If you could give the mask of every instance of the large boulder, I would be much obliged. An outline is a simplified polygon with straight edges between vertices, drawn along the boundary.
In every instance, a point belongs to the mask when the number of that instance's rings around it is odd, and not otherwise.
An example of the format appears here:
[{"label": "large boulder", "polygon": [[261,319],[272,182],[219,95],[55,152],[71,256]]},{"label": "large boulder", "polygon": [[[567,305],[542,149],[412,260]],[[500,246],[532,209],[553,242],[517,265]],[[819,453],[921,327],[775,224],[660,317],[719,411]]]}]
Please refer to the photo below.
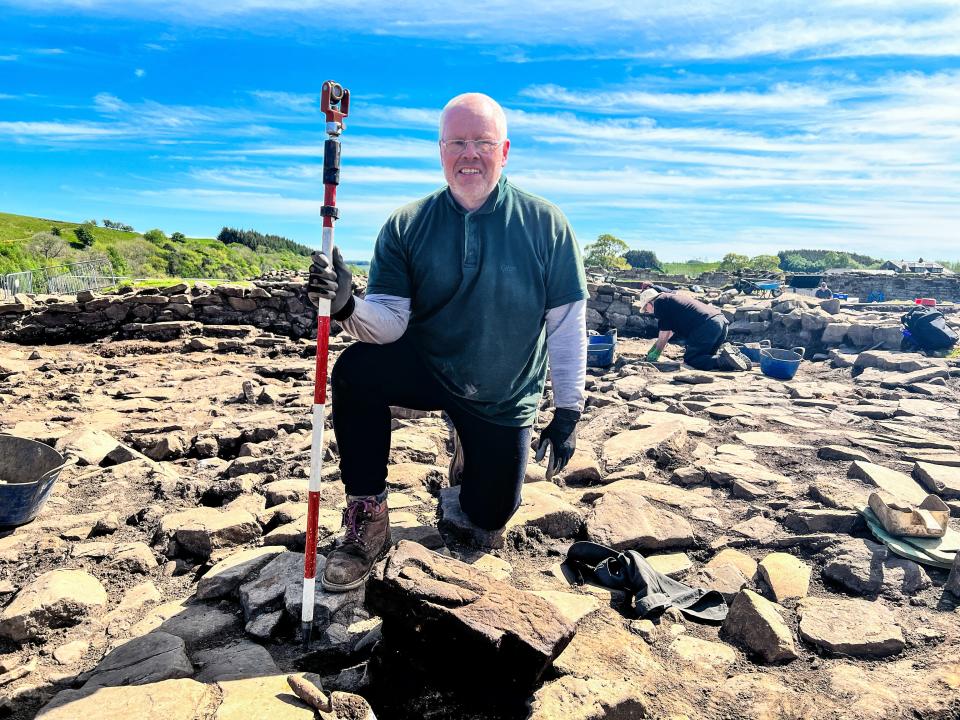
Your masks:
[{"label": "large boulder", "polygon": [[765,662],[772,663],[792,660],[798,656],[795,647],[792,633],[778,610],[777,606],[750,590],[742,590],[734,600],[720,630],[729,638],[745,646],[748,650],[762,658]]},{"label": "large boulder", "polygon": [[172,514],[163,518],[160,528],[160,535],[172,533],[178,544],[190,554],[206,558],[216,549],[244,544],[259,537],[261,533],[260,525],[250,513],[242,510],[232,510],[226,511],[215,508],[199,507],[191,510]]},{"label": "large boulder", "polygon": [[765,556],[759,564],[760,575],[769,587],[775,600],[779,603],[789,599],[797,599],[805,597],[808,591],[811,573],[810,567],[801,560],[787,553],[775,552]]},{"label": "large boulder", "polygon": [[[481,683],[479,674],[514,687],[528,687],[537,681],[574,636],[575,625],[563,617],[551,602],[497,580],[465,563],[437,554],[415,543],[401,540],[374,570],[367,588],[367,602],[371,610],[382,617],[384,638],[393,637],[410,654],[423,662],[439,659],[449,666],[448,657],[458,656],[458,670],[462,672],[469,665],[468,676]],[[446,647],[449,652],[437,653],[436,647]]]},{"label": "large boulder", "polygon": [[52,628],[72,626],[82,621],[86,614],[107,604],[108,596],[102,584],[93,576],[81,570],[52,570],[40,576],[21,590],[0,616],[0,636],[19,642],[44,639]]},{"label": "large boulder", "polygon": [[108,455],[116,450],[121,444],[118,440],[103,430],[92,428],[81,428],[59,438],[56,443],[55,448],[62,453],[70,453],[76,455],[81,465],[99,465]]},{"label": "large boulder", "polygon": [[860,595],[874,596],[881,593],[894,597],[914,594],[930,586],[931,582],[926,572],[918,563],[892,554],[884,545],[863,539],[851,539],[826,550],[826,561],[823,566],[823,577],[838,583],[851,592]]}]

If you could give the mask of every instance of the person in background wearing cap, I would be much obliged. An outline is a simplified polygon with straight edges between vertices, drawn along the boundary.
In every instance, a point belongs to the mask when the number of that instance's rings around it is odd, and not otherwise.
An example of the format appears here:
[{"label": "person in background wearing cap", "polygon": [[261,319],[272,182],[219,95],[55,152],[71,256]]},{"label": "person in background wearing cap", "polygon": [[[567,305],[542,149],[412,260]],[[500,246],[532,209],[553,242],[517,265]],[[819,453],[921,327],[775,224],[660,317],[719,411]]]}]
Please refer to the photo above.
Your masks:
[{"label": "person in background wearing cap", "polygon": [[652,314],[657,318],[659,330],[657,341],[647,353],[646,360],[656,362],[667,344],[674,336],[685,339],[684,363],[699,370],[749,370],[752,366],[751,361],[731,344],[726,342],[728,323],[719,308],[704,303],[689,295],[668,291],[657,286],[649,286],[639,295],[638,302],[645,313]]}]

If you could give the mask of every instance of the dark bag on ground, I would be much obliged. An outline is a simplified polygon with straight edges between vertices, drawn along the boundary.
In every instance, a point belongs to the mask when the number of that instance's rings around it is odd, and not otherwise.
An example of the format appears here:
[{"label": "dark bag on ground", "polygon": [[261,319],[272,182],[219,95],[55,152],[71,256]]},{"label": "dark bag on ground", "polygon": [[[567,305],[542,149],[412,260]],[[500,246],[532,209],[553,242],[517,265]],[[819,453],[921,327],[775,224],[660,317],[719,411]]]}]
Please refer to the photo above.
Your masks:
[{"label": "dark bag on ground", "polygon": [[687,617],[695,621],[719,624],[727,617],[728,609],[724,597],[717,591],[690,587],[655,570],[639,552],[631,550],[620,552],[600,544],[584,541],[572,543],[568,550],[567,563],[575,569],[587,575],[604,587],[626,591],[632,595],[632,606],[640,618],[659,615],[668,607],[676,607]]},{"label": "dark bag on ground", "polygon": [[933,308],[929,307],[917,307],[902,316],[901,321],[910,333],[910,338],[916,346],[926,351],[932,351],[946,349],[954,346],[960,338],[957,333],[947,325],[942,314]]}]

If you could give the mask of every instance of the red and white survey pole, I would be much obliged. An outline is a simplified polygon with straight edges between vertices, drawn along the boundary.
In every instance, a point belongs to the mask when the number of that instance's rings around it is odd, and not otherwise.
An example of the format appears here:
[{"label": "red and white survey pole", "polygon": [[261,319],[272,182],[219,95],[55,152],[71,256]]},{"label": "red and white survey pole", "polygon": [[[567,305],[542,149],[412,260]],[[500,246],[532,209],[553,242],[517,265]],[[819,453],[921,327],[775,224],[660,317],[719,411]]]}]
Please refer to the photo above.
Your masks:
[{"label": "red and white survey pole", "polygon": [[[301,619],[304,650],[309,646],[312,634],[316,578],[317,540],[326,397],[330,319],[330,300],[320,298],[318,310],[314,400],[312,411],[312,427],[311,460],[308,490],[308,503]],[[334,222],[338,217],[336,194],[340,171],[340,147],[339,136],[344,128],[343,119],[348,116],[350,92],[337,83],[328,80],[322,85],[321,108],[326,118],[326,132],[329,138],[325,141],[323,168],[324,199],[321,211],[322,219],[322,251],[332,264],[334,241]]]}]

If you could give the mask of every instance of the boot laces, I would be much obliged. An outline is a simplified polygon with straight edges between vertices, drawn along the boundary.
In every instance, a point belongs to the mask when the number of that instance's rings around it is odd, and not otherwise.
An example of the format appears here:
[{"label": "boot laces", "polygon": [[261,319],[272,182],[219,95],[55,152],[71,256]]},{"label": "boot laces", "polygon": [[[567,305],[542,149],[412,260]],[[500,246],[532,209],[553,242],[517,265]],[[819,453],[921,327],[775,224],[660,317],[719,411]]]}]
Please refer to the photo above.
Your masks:
[{"label": "boot laces", "polygon": [[379,504],[374,500],[369,498],[349,501],[347,507],[343,512],[343,523],[346,529],[344,542],[363,544],[362,533],[367,522],[374,512],[379,509]]}]

